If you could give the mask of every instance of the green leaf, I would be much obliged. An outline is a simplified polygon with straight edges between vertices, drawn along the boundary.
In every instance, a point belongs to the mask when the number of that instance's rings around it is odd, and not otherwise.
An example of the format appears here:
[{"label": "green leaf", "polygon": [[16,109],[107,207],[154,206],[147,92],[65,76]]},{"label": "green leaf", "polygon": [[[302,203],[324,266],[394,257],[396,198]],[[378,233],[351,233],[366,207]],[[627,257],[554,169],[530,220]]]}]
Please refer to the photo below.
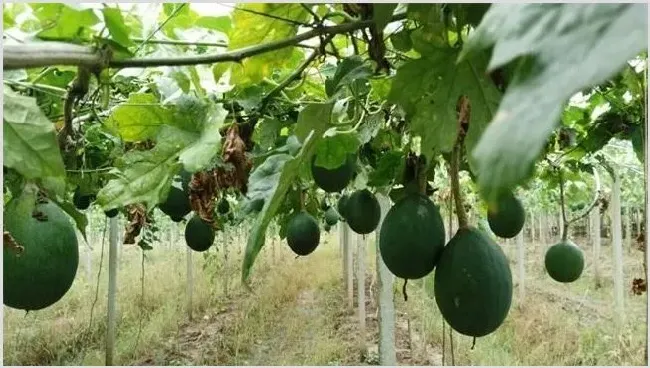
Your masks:
[{"label": "green leaf", "polygon": [[643,125],[638,125],[634,127],[634,128],[631,134],[631,140],[635,154],[638,159],[641,163],[645,163],[644,150],[645,145],[644,143],[646,135],[645,134],[645,130]]},{"label": "green leaf", "polygon": [[371,92],[374,98],[381,100],[386,100],[390,92],[391,87],[393,79],[391,78],[379,78],[375,79],[371,79],[369,80],[371,87]]},{"label": "green leaf", "polygon": [[199,139],[181,153],[179,159],[186,171],[194,173],[209,166],[212,160],[221,151],[221,137],[219,131],[228,113],[221,105],[212,106],[203,127],[203,130]]},{"label": "green leaf", "polygon": [[[189,3],[163,3],[163,12],[159,18],[160,23],[164,25],[162,29],[164,34],[171,38],[177,39],[176,29],[187,29],[195,26],[196,21],[199,17],[198,14],[190,9]],[[179,10],[180,6],[183,8]]]},{"label": "green leaf", "polygon": [[513,187],[526,177],[529,168],[539,155],[547,139],[559,121],[564,103],[576,92],[604,81],[622,69],[625,63],[647,47],[647,6],[642,4],[618,4],[493,4],[467,43],[460,58],[482,49],[493,47],[492,56],[488,69],[497,68],[519,57],[526,56],[510,85],[496,115],[476,147],[471,153],[478,165],[479,186],[486,197],[493,198],[500,189]]},{"label": "green leaf", "polygon": [[[247,3],[238,5],[232,13],[232,19],[233,27],[229,33],[229,50],[234,50],[245,47],[254,46],[295,36],[298,30],[298,26],[292,23],[239,9],[246,9],[280,18],[304,23],[309,19],[309,13],[298,3]],[[241,67],[236,67],[232,69],[231,83],[238,85],[248,85],[261,82],[265,78],[271,76],[274,70],[288,67],[293,51],[292,47],[287,47],[245,59],[240,63]]]},{"label": "green leaf", "polygon": [[325,89],[328,96],[333,96],[339,89],[356,81],[361,79],[365,79],[372,75],[372,71],[369,65],[364,63],[362,59],[356,55],[344,59],[340,62],[333,77],[331,78],[327,78],[325,82]]},{"label": "green leaf", "polygon": [[440,4],[417,4],[409,4],[407,14],[409,19],[414,20],[423,25],[411,32],[410,36],[413,48],[421,54],[428,54],[436,51],[436,49],[448,47],[448,42],[446,38],[447,33],[447,29],[443,21],[443,12]]},{"label": "green leaf", "polygon": [[183,70],[177,69],[175,69],[171,71],[170,75],[184,93],[188,93],[190,89],[191,83],[190,78]]},{"label": "green leaf", "polygon": [[13,168],[28,180],[36,180],[46,189],[59,196],[63,196],[65,192],[65,183],[66,175],[64,165],[58,145],[54,124],[50,122],[37,106],[35,98],[18,95],[5,86],[3,104],[3,165],[9,168]]},{"label": "green leaf", "polygon": [[394,48],[399,51],[405,52],[409,51],[413,48],[413,44],[411,38],[410,31],[405,29],[398,32],[394,33],[390,35],[390,40]]},{"label": "green leaf", "polygon": [[44,29],[35,36],[42,39],[72,40],[76,39],[85,32],[88,32],[90,28],[100,21],[92,9],[77,10],[66,4],[56,4],[50,3],[48,4],[32,4],[34,15],[42,22]]},{"label": "green leaf", "polygon": [[73,219],[77,228],[82,235],[85,241],[87,241],[86,229],[88,225],[88,220],[85,214],[79,211],[72,203],[68,202],[61,202],[55,199],[50,198],[51,201],[55,203],[65,212]]},{"label": "green leaf", "polygon": [[308,104],[300,113],[295,133],[302,146],[295,156],[287,154],[279,154],[271,156],[261,165],[255,168],[249,179],[249,190],[251,198],[265,198],[265,203],[263,209],[258,215],[251,230],[251,235],[248,240],[245,253],[242,270],[242,281],[246,281],[256,258],[264,243],[267,227],[283,202],[286,194],[299,173],[300,166],[312,156],[317,144],[328,127],[333,105],[332,103]]},{"label": "green leaf", "polygon": [[362,145],[367,143],[371,141],[377,135],[379,131],[383,126],[385,117],[383,112],[379,112],[366,118],[366,120],[359,128],[359,140]]},{"label": "green leaf", "polygon": [[235,101],[247,111],[250,111],[257,107],[262,101],[264,93],[264,89],[258,85],[252,85],[242,89],[237,95]]},{"label": "green leaf", "polygon": [[131,151],[125,154],[118,166],[119,171],[113,171],[116,177],[108,182],[97,194],[97,202],[105,211],[135,203],[145,203],[150,209],[166,197],[173,178],[180,166],[178,161],[179,153],[196,139],[196,135],[171,126],[163,125],[156,139],[157,143],[150,151]]},{"label": "green leaf", "polygon": [[208,167],[221,148],[218,130],[225,118],[226,113],[220,105],[212,105],[192,97],[184,95],[176,101],[170,119],[171,125],[161,125],[154,148],[148,151],[130,151],[116,163],[117,170],[112,171],[116,176],[99,192],[97,202],[106,210],[134,203],[146,203],[150,208],[166,197],[172,178],[182,164],[186,170],[193,172]]},{"label": "green leaf", "polygon": [[172,115],[169,110],[161,106],[155,95],[148,93],[135,93],[130,95],[127,102],[116,107],[105,122],[106,128],[126,142],[136,142],[154,138],[159,131],[162,124],[171,124]]},{"label": "green leaf", "polygon": [[256,124],[254,133],[253,134],[253,140],[260,149],[263,152],[267,151],[273,147],[274,147],[276,139],[278,138],[280,130],[282,126],[282,122],[276,119],[265,118]]},{"label": "green leaf", "polygon": [[191,81],[195,89],[200,97],[205,97],[206,93],[205,89],[202,87],[201,82],[201,78],[197,69],[196,66],[191,66],[189,67],[190,77]]},{"label": "green leaf", "polygon": [[373,6],[373,20],[374,20],[378,30],[383,30],[390,21],[394,11],[398,4],[384,3],[374,3]]},{"label": "green leaf", "polygon": [[129,47],[133,45],[133,43],[129,37],[130,33],[130,29],[126,25],[123,18],[120,10],[116,8],[110,8],[104,7],[102,11],[104,18],[104,20],[112,39],[116,42],[125,47]]},{"label": "green leaf", "polygon": [[399,68],[389,95],[389,101],[397,103],[405,110],[412,132],[422,137],[421,151],[429,160],[435,151],[449,152],[455,143],[458,132],[456,105],[460,96],[465,95],[469,98],[471,108],[469,128],[465,142],[468,148],[472,149],[496,110],[498,105],[500,94],[492,82],[481,72],[487,62],[476,57],[456,64],[457,52],[451,49],[440,50],[417,60],[410,61]]},{"label": "green leaf", "polygon": [[333,135],[325,137],[318,145],[316,151],[316,156],[315,165],[331,170],[339,167],[344,164],[348,156],[357,152],[360,144],[359,140],[356,135],[352,133],[338,134],[334,133]]},{"label": "green leaf", "polygon": [[232,27],[231,21],[230,17],[226,16],[217,16],[219,17],[211,16],[200,16],[196,21],[196,26],[211,29],[227,34],[229,33]]},{"label": "green leaf", "polygon": [[368,178],[368,185],[374,187],[382,187],[391,184],[395,178],[403,172],[405,163],[405,156],[403,152],[399,151],[390,151],[382,155],[375,170],[371,172]]}]

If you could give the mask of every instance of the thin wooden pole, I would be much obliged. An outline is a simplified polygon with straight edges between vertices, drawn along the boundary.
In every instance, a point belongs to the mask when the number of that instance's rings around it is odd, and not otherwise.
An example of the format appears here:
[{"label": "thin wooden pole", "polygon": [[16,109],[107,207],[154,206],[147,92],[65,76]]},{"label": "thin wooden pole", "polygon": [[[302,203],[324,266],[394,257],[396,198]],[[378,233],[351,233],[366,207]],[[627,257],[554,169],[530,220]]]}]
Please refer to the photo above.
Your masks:
[{"label": "thin wooden pole", "polygon": [[614,180],[614,184],[612,190],[612,196],[610,204],[611,210],[611,231],[612,247],[614,262],[613,274],[614,288],[615,314],[618,327],[622,327],[624,320],[624,300],[623,277],[622,242],[621,204],[620,201],[620,179],[619,175],[615,175]]},{"label": "thin wooden pole", "polygon": [[118,229],[118,216],[117,216],[110,219],[109,232],[109,252],[108,267],[109,277],[108,281],[107,320],[106,351],[105,362],[107,366],[112,366],[114,362],[114,353],[116,326],[116,313],[117,267],[117,258],[118,238],[119,234]]},{"label": "thin wooden pole", "polygon": [[365,355],[367,347],[366,346],[366,311],[365,306],[366,302],[365,287],[366,271],[365,267],[366,259],[366,246],[365,248],[366,241],[365,236],[355,235],[357,246],[357,301],[359,325],[359,343],[361,352]]},{"label": "thin wooden pole", "polygon": [[[396,366],[395,331],[395,314],[393,284],[393,275],[388,269],[382,259],[380,253],[379,244],[380,236],[376,235],[376,265],[379,293],[378,292],[379,318],[379,364],[386,366]],[[389,198],[383,194],[379,193],[377,197],[381,207],[381,215],[380,224],[377,233],[379,234],[383,221],[390,206]]]},{"label": "thin wooden pole", "polygon": [[187,311],[189,320],[193,319],[192,311],[193,309],[192,301],[193,297],[193,272],[192,251],[190,247],[186,247],[186,263],[187,271],[186,269],[187,277]]}]

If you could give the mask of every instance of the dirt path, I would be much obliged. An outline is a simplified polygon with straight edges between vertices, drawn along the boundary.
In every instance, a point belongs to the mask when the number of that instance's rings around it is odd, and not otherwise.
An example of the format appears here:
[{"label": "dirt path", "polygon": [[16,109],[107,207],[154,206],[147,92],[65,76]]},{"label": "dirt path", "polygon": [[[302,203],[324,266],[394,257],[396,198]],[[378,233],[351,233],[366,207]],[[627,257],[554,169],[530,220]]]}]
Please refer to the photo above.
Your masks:
[{"label": "dirt path", "polygon": [[[366,339],[367,353],[363,354],[359,348],[356,308],[352,311],[346,310],[341,277],[335,252],[316,252],[313,256],[298,260],[288,259],[283,264],[273,267],[273,272],[258,282],[256,294],[241,292],[219,306],[206,312],[199,318],[180,327],[178,334],[165,341],[160,351],[136,363],[141,365],[377,365],[378,322],[376,318],[376,305],[370,292],[366,297],[367,333]],[[410,328],[406,314],[398,312],[396,318],[396,348],[399,365],[440,365],[440,355],[435,347],[428,345],[426,351],[422,346],[422,338],[416,328]],[[367,275],[366,290],[370,288],[371,276]]]}]

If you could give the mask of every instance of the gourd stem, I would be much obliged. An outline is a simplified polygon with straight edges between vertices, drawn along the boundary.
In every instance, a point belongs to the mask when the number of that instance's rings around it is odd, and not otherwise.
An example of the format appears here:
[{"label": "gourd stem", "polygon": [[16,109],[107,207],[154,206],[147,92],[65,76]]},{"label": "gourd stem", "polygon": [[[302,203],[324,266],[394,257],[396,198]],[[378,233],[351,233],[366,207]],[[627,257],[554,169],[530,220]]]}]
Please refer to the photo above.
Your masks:
[{"label": "gourd stem", "polygon": [[407,285],[408,279],[404,279],[404,283],[402,289],[403,294],[405,302],[408,301],[407,289]]},{"label": "gourd stem", "polygon": [[459,228],[467,228],[468,224],[467,217],[464,208],[460,191],[459,176],[460,154],[462,147],[462,139],[459,138],[452,151],[450,161],[450,174],[452,194],[455,202],[456,212],[458,220]]},{"label": "gourd stem", "polygon": [[565,208],[564,193],[564,180],[562,170],[560,167],[556,167],[558,174],[560,185],[560,200],[562,217],[563,221],[562,238],[561,237],[562,242],[566,242],[568,237],[568,233],[569,223],[567,219]]}]

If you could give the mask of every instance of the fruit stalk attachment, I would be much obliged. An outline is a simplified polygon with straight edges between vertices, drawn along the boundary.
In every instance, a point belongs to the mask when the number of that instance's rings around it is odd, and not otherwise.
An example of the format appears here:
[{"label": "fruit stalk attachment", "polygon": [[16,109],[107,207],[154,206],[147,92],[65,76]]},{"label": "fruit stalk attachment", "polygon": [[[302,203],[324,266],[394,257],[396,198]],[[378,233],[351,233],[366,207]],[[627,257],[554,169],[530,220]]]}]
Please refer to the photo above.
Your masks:
[{"label": "fruit stalk attachment", "polygon": [[568,237],[568,233],[569,223],[568,223],[565,209],[564,192],[564,179],[561,167],[554,167],[557,171],[560,185],[560,199],[561,211],[563,222],[562,236],[561,239],[564,243]]}]

